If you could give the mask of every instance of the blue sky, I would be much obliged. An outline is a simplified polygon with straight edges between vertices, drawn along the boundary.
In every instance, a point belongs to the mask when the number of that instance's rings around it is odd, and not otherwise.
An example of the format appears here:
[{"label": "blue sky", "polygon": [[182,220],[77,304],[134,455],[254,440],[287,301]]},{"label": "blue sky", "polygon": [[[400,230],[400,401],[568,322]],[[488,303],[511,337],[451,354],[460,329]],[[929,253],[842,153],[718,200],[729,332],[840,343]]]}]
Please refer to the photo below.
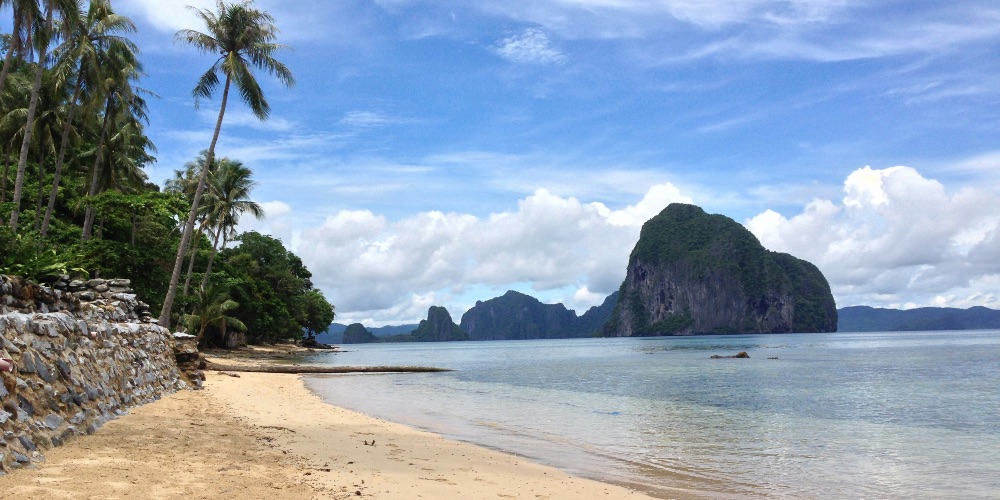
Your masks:
[{"label": "blue sky", "polygon": [[[838,305],[1000,307],[1000,4],[990,1],[945,2],[773,0],[536,0],[532,2],[369,0],[298,2],[259,0],[257,5],[273,14],[289,50],[279,53],[298,79],[291,90],[261,76],[274,109],[270,121],[258,122],[237,102],[228,109],[218,153],[246,162],[260,183],[253,196],[268,208],[269,218],[242,225],[278,236],[305,261],[342,320],[377,325],[419,321],[430,305],[445,305],[456,319],[475,303],[515,289],[583,311],[617,288],[642,223],[673,201],[691,202],[746,224],[767,247],[815,262],[831,282]],[[212,59],[172,41],[177,28],[203,29],[184,6],[212,7],[210,1],[118,0],[117,9],[135,20],[148,76],[142,83],[161,97],[152,101],[150,135],[160,150],[150,178],[161,183],[208,144],[218,101],[204,101],[196,111],[189,91]]]}]

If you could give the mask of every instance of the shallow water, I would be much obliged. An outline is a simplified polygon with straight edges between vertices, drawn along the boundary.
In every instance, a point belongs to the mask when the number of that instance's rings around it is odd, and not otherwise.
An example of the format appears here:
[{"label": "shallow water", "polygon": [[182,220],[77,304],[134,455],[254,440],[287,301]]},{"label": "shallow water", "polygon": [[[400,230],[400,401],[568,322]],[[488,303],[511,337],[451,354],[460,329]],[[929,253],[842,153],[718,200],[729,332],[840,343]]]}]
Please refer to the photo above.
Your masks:
[{"label": "shallow water", "polygon": [[[855,333],[429,343],[344,346],[347,352],[321,357],[322,362],[341,365],[426,365],[455,369],[447,373],[332,376],[307,377],[307,385],[330,403],[467,441],[519,454],[587,477],[632,484],[663,497],[695,491],[712,498],[779,497],[824,498],[1000,498],[1000,331],[960,332]],[[708,359],[712,354],[728,355],[747,350],[751,359]]]}]

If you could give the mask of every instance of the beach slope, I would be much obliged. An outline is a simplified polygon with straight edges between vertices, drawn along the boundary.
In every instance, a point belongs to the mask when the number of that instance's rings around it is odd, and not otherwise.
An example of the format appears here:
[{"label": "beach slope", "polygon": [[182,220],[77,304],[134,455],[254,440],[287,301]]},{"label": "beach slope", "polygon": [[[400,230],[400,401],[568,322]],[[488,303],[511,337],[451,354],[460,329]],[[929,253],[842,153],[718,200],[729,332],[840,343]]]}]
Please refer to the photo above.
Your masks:
[{"label": "beach slope", "polygon": [[623,487],[575,477],[554,468],[538,465],[519,457],[452,440],[326,404],[295,375],[259,373],[210,373],[204,392],[184,391],[131,411],[129,415],[111,422],[92,436],[74,439],[63,447],[46,452],[47,461],[30,470],[22,470],[0,478],[0,489],[18,498],[252,498],[277,495],[282,499],[317,498],[439,499],[448,498],[518,498],[522,499],[647,498],[644,494]]}]

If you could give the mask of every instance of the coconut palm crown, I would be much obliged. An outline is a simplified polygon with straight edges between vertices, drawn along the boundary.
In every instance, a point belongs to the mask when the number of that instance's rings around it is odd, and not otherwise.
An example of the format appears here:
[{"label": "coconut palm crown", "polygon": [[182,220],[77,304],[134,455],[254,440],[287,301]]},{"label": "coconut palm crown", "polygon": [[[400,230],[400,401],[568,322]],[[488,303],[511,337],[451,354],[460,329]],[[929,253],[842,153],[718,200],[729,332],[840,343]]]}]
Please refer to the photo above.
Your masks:
[{"label": "coconut palm crown", "polygon": [[274,58],[274,53],[285,46],[276,43],[278,31],[270,14],[254,8],[252,0],[228,4],[218,0],[216,4],[216,11],[193,9],[207,27],[207,33],[191,30],[179,30],[176,35],[176,40],[192,45],[203,53],[220,55],[206,72],[199,78],[192,93],[197,104],[201,98],[209,98],[222,82],[223,89],[219,113],[212,139],[205,160],[179,246],[172,275],[159,320],[160,326],[168,326],[172,307],[176,294],[185,252],[192,235],[209,171],[207,165],[212,165],[231,86],[234,82],[241,98],[259,119],[264,120],[270,115],[270,107],[251,68],[263,70],[287,86],[295,84],[291,72],[285,65]]}]

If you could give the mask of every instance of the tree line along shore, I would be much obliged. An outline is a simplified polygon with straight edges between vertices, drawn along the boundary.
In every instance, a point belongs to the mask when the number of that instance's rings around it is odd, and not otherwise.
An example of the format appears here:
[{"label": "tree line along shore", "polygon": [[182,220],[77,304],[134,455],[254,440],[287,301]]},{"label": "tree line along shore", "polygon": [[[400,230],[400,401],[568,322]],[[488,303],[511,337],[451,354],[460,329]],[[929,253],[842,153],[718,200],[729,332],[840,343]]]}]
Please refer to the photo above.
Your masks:
[{"label": "tree line along shore", "polygon": [[215,4],[214,8],[195,11],[203,26],[177,31],[175,42],[191,47],[192,64],[204,64],[206,71],[192,85],[192,101],[218,99],[219,111],[214,129],[205,130],[206,150],[185,165],[178,165],[163,187],[149,179],[145,169],[155,162],[156,147],[145,133],[151,119],[147,105],[157,84],[147,80],[138,46],[130,38],[138,29],[130,19],[116,12],[112,0],[26,0],[0,2],[11,30],[2,34],[3,63],[0,84],[0,272],[48,284],[58,279],[129,278],[136,293],[158,313],[160,325],[197,334],[202,345],[230,346],[307,337],[326,330],[334,318],[334,308],[312,283],[310,270],[276,238],[255,232],[237,233],[240,218],[264,216],[262,208],[251,199],[254,166],[215,150],[232,97],[265,121],[271,108],[256,76],[263,73],[289,87],[295,83],[290,70],[276,57],[282,46],[272,17],[249,1]]}]

